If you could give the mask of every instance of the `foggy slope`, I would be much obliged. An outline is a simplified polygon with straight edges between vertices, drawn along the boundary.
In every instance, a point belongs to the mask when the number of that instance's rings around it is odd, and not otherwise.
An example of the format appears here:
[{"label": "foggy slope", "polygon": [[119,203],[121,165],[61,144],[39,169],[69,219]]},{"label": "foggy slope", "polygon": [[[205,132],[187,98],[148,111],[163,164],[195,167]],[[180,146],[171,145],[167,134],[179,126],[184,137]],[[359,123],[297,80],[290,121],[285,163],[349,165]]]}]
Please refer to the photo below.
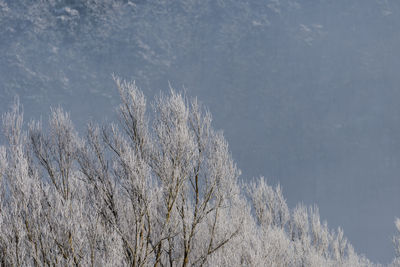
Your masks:
[{"label": "foggy slope", "polygon": [[189,96],[195,96],[211,109],[216,128],[223,129],[235,159],[243,173],[243,179],[265,175],[270,183],[280,183],[291,207],[298,202],[318,204],[323,218],[333,227],[341,226],[358,252],[364,253],[372,260],[387,263],[394,257],[391,241],[394,217],[400,216],[399,202],[400,198],[400,104],[398,47],[400,40],[397,30],[400,24],[400,4],[394,1],[325,1],[257,0],[248,2],[235,0],[143,1],[54,1],[0,0],[0,112],[6,111],[15,94],[19,94],[27,118],[42,116],[46,120],[49,106],[62,105],[82,127],[90,119],[110,118],[118,100],[112,78],[112,72],[124,78],[135,80],[147,95],[151,96],[160,90],[168,90],[168,82],[177,89],[184,88]]}]

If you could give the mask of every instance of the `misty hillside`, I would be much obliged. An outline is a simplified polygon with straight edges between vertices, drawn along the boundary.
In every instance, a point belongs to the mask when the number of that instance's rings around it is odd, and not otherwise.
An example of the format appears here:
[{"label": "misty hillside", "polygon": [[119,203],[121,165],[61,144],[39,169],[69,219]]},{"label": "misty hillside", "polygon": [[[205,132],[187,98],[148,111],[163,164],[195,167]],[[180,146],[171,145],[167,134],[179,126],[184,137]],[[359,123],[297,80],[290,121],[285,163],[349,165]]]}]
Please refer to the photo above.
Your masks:
[{"label": "misty hillside", "polygon": [[46,118],[51,106],[63,106],[81,129],[90,119],[105,120],[113,118],[113,109],[119,102],[112,78],[113,73],[135,82],[149,97],[169,89],[169,84],[177,89],[184,88],[188,96],[197,96],[212,112],[216,129],[223,129],[234,158],[243,173],[243,180],[264,175],[271,184],[281,183],[290,208],[300,201],[308,205],[316,203],[320,208],[321,216],[334,228],[341,226],[358,253],[366,254],[370,260],[388,263],[394,256],[391,239],[395,229],[393,222],[400,213],[399,203],[400,199],[400,82],[398,52],[400,37],[397,32],[400,25],[400,3],[393,0],[340,0],[336,1],[264,0],[241,1],[237,0],[139,0],[135,1],[121,0],[49,0],[45,1],[0,0],[0,113],[6,112],[15,95],[19,94],[27,118]]}]

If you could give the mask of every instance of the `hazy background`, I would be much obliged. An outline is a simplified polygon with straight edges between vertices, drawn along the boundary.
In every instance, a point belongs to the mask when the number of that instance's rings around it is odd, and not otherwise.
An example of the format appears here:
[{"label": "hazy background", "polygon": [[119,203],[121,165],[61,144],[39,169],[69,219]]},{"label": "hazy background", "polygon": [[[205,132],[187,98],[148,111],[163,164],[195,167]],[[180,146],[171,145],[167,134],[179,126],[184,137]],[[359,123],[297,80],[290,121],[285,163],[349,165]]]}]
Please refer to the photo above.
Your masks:
[{"label": "hazy background", "polygon": [[319,205],[322,218],[327,220],[331,229],[341,226],[356,250],[374,261],[389,262],[394,256],[391,240],[394,229],[394,220],[400,213],[400,2],[393,0],[253,0],[249,1],[237,0],[69,0],[0,0],[0,113],[8,109],[15,94],[19,95],[24,106],[26,118],[42,118],[46,121],[50,106],[62,105],[71,115],[81,131],[90,118],[96,120],[112,119],[114,107],[120,102],[111,77],[112,72],[126,79],[134,79],[149,98],[168,89],[168,82],[178,89],[185,87],[188,96],[195,96],[211,110],[215,128],[224,130],[234,158],[243,172],[242,179],[249,179],[263,175],[273,184],[281,183],[290,208],[299,202]]}]

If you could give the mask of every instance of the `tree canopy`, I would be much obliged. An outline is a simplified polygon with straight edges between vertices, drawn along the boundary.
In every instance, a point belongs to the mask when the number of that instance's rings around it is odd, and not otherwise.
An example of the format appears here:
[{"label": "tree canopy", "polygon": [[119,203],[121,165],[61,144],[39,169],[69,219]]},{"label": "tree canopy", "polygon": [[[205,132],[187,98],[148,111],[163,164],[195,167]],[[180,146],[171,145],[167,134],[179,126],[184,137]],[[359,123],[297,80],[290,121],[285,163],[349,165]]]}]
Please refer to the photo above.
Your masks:
[{"label": "tree canopy", "polygon": [[[161,95],[152,103],[150,112],[144,95],[134,83],[114,78],[122,100],[118,109],[119,121],[115,124],[100,126],[90,122],[83,137],[77,133],[67,113],[60,108],[52,108],[46,128],[40,121],[32,121],[24,128],[22,109],[17,98],[10,111],[3,115],[3,144],[0,148],[0,223],[0,261],[3,266],[54,266],[58,265],[91,266],[300,266],[369,266],[373,264],[364,257],[356,254],[340,229],[334,231],[329,229],[326,222],[321,223],[318,208],[299,205],[292,210],[288,208],[280,186],[271,187],[263,177],[248,184],[238,182],[240,172],[234,162],[222,133],[213,129],[211,114],[195,99],[190,99],[172,89],[168,95]],[[398,247],[398,237],[393,240]]]}]

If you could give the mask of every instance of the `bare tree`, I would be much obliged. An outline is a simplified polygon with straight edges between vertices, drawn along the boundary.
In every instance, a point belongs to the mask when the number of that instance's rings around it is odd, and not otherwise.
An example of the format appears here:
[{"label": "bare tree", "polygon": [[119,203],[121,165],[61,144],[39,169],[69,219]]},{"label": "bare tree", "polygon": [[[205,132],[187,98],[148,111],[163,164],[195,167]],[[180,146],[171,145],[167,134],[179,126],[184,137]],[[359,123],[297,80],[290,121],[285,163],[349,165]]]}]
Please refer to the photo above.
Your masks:
[{"label": "bare tree", "polygon": [[148,111],[145,96],[133,83],[114,78],[122,99],[118,110],[119,122],[108,126],[89,125],[84,138],[79,137],[67,113],[60,108],[52,109],[47,127],[36,121],[29,122],[28,130],[24,130],[22,110],[17,99],[10,112],[3,115],[3,129],[4,143],[0,149],[0,265],[5,266],[297,266],[369,266],[370,262],[356,254],[345,238],[340,228],[337,233],[329,230],[326,222],[321,223],[318,209],[299,205],[293,211],[289,210],[279,185],[273,189],[263,178],[248,185],[239,186],[238,179],[240,172],[233,161],[223,134],[212,129],[210,113],[198,103],[171,89],[169,95],[160,95]]}]

